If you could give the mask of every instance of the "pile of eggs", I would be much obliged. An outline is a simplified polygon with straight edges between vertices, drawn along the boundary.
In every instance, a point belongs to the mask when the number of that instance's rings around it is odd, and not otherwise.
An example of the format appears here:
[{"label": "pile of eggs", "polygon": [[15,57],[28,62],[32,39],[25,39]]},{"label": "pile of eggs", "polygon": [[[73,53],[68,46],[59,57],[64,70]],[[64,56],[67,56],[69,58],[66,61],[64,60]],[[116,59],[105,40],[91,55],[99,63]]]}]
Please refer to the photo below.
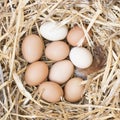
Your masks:
[{"label": "pile of eggs", "polygon": [[[83,37],[84,39],[84,34],[83,29],[78,26],[74,26],[69,32],[66,25],[61,26],[59,23],[55,22],[46,22],[40,26],[40,33],[42,37],[39,36],[35,34],[32,34],[25,37],[22,43],[22,53],[25,60],[30,63],[27,68],[25,72],[25,82],[30,86],[38,86],[38,90],[40,94],[42,99],[48,102],[50,102],[55,103],[59,101],[64,97],[67,101],[71,102],[75,102],[79,101],[82,97],[84,92],[84,88],[83,81],[80,77],[73,77],[75,66],[82,69],[88,68],[92,63],[93,59],[92,55],[90,51],[84,47],[79,47],[77,46],[79,42]],[[44,61],[40,60],[43,54],[44,54],[47,60],[53,61],[53,64],[49,67]],[[43,39],[50,41],[45,47]],[[61,41],[65,39],[66,37],[67,41]]]}]

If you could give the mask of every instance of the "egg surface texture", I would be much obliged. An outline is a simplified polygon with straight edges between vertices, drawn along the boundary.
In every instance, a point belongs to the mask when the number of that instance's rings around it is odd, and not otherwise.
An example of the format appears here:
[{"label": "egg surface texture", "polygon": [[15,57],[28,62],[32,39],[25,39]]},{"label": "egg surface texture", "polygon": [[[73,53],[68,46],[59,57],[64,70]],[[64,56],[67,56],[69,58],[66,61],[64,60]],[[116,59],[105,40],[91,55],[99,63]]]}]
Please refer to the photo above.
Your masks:
[{"label": "egg surface texture", "polygon": [[51,41],[63,40],[67,35],[68,29],[66,26],[67,25],[60,26],[59,27],[58,22],[47,22],[43,23],[40,27],[40,32],[43,37],[48,40]]},{"label": "egg surface texture", "polygon": [[38,85],[46,79],[48,75],[48,68],[47,64],[43,63],[45,62],[38,61],[36,62],[35,62],[29,65],[26,70],[25,75],[25,80],[28,85],[33,86]]},{"label": "egg surface texture", "polygon": [[78,42],[82,39],[83,39],[84,35],[84,33],[83,29],[77,26],[75,26],[68,32],[67,39],[68,43],[73,46],[77,46]]},{"label": "egg surface texture", "polygon": [[79,101],[82,97],[84,93],[84,86],[82,85],[81,84],[83,80],[80,78],[75,77],[75,78],[70,79],[66,84],[64,90],[65,95],[65,99],[70,102],[75,102]]},{"label": "egg surface texture", "polygon": [[59,101],[60,101],[60,100],[63,96],[63,91],[61,87],[61,86],[56,83],[48,81],[46,82],[44,82],[40,84],[38,90],[40,94],[42,99],[48,102],[55,103]]},{"label": "egg surface texture", "polygon": [[83,68],[81,69],[87,68],[91,65],[93,61],[93,57],[90,51],[87,49],[83,47],[75,47],[73,48],[72,48],[69,55],[70,59],[75,66],[79,68]]},{"label": "egg surface texture", "polygon": [[62,60],[66,58],[69,54],[69,47],[65,42],[61,41],[56,41],[51,43],[46,47],[45,52],[45,56],[51,60],[56,61]]},{"label": "egg surface texture", "polygon": [[34,34],[30,34],[32,35],[29,35],[26,37],[25,38],[23,41],[22,46],[22,53],[26,61],[30,63],[34,62],[40,59],[43,53],[43,50],[44,46],[42,38],[41,38],[38,36]]},{"label": "egg surface texture", "polygon": [[73,74],[74,70],[74,67],[71,61],[67,60],[61,60],[63,61],[59,61],[54,64],[53,65],[50,70],[49,76],[49,80],[53,81],[57,83],[62,84],[66,82]]}]

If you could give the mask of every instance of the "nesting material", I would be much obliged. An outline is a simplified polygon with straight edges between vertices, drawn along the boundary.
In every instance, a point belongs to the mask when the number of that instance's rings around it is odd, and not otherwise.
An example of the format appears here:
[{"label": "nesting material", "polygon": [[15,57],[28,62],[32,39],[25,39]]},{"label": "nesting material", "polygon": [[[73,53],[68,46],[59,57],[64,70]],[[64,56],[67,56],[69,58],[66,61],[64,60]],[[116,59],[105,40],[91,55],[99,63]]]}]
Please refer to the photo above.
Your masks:
[{"label": "nesting material", "polygon": [[[0,116],[1,120],[30,120],[35,119],[46,120],[44,119],[53,120],[106,120],[120,120],[120,0],[79,0],[14,0],[0,0],[0,62],[1,66],[0,73]],[[41,96],[39,95],[37,87],[32,87],[25,84],[24,78],[24,74],[28,64],[23,57],[21,49],[22,43],[25,36],[32,34],[36,34],[41,37],[40,30],[40,26],[48,21],[52,21],[50,22],[59,21],[58,28],[65,25],[70,29],[77,25],[83,29],[87,43],[86,47],[92,52],[93,56],[93,61],[96,60],[99,64],[100,69],[98,70],[95,63],[96,71],[88,72],[90,73],[86,78],[87,80],[82,83],[85,87],[85,93],[81,100],[75,103],[71,103],[66,101],[65,99],[61,99],[61,102],[54,104],[49,103],[41,99]],[[94,57],[99,56],[99,53],[94,51],[96,48],[96,43],[101,45],[104,51],[104,55],[100,55],[102,57]],[[41,59],[43,61],[50,67],[53,62],[47,59],[43,55]],[[100,66],[101,60],[95,58],[103,58],[104,64]],[[50,41],[44,39],[44,45],[49,44]],[[75,72],[74,77],[79,76],[79,69],[77,75]],[[82,46],[80,41],[77,46]],[[92,36],[88,33],[92,30]],[[65,38],[63,41],[67,42]]]}]

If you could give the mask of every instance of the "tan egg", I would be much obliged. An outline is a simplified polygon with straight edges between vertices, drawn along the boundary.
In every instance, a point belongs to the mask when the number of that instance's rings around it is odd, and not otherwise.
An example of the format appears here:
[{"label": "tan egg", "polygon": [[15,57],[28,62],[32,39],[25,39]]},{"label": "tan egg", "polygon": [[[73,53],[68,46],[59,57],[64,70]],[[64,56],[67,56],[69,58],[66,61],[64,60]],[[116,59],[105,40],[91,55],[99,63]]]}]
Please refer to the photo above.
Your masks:
[{"label": "tan egg", "polygon": [[65,42],[61,41],[56,41],[51,43],[46,47],[45,52],[45,56],[51,60],[56,61],[62,60],[66,58],[69,54],[69,47]]},{"label": "tan egg", "polygon": [[48,75],[48,67],[46,63],[45,65],[45,63],[41,61],[36,61],[38,62],[35,62],[29,65],[26,70],[25,75],[25,80],[28,85],[33,86],[34,86],[38,85],[46,79]]},{"label": "tan egg", "polygon": [[23,39],[22,48],[22,53],[27,62],[31,63],[36,61],[40,59],[43,53],[43,50],[44,46],[42,38],[41,38],[38,36],[34,34],[32,34],[27,36],[26,36],[24,40]]},{"label": "tan egg", "polygon": [[[77,46],[77,45],[81,38],[82,39],[84,37],[84,33],[83,29],[77,26],[73,27],[68,33],[67,38],[68,43],[73,46]],[[86,38],[84,41],[84,44],[86,44]]]},{"label": "tan egg", "polygon": [[44,82],[40,84],[38,90],[40,94],[42,99],[48,102],[55,103],[59,101],[60,101],[60,100],[63,96],[63,91],[61,87],[61,86],[54,82],[46,81],[48,82]]},{"label": "tan egg", "polygon": [[70,79],[66,84],[64,90],[65,96],[64,96],[67,101],[72,102],[76,102],[80,100],[83,96],[84,92],[84,87],[85,89],[84,85],[81,85],[81,84],[83,80],[80,78],[75,77],[75,78]]},{"label": "tan egg", "polygon": [[49,80],[53,81],[57,83],[62,84],[64,83],[73,75],[74,71],[74,67],[71,61],[67,60],[64,60],[57,62],[54,64],[53,65],[50,70],[49,76]]}]

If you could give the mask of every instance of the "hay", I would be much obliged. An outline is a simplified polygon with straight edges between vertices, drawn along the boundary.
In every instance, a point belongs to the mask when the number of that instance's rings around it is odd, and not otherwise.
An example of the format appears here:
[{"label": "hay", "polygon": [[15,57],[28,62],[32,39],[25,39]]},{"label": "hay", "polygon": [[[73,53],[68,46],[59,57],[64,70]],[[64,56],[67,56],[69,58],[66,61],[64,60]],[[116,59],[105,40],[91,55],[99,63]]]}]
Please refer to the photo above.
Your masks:
[{"label": "hay", "polygon": [[[45,119],[52,120],[120,120],[120,0],[55,0],[0,0],[0,62],[1,66],[0,71],[0,120],[47,120]],[[41,100],[38,94],[37,87],[30,87],[26,85],[23,79],[25,71],[27,64],[23,57],[21,53],[21,43],[24,37],[25,36],[31,33],[35,33],[40,35],[39,28],[41,24],[47,20],[52,21],[60,21],[60,25],[66,24],[69,28],[76,24],[77,24],[83,27],[88,43],[88,47],[90,48],[94,47],[93,43],[96,42],[100,43],[105,49],[106,56],[107,60],[104,67],[99,71],[87,77],[86,88],[85,94],[82,100],[77,103],[73,104],[66,101],[64,99],[60,102],[56,104],[51,104]],[[91,37],[86,33],[90,30],[92,30],[93,34]],[[51,64],[51,61],[47,61],[43,55],[42,61],[43,59],[47,64]],[[86,24],[88,26],[86,30],[85,28]]]}]

